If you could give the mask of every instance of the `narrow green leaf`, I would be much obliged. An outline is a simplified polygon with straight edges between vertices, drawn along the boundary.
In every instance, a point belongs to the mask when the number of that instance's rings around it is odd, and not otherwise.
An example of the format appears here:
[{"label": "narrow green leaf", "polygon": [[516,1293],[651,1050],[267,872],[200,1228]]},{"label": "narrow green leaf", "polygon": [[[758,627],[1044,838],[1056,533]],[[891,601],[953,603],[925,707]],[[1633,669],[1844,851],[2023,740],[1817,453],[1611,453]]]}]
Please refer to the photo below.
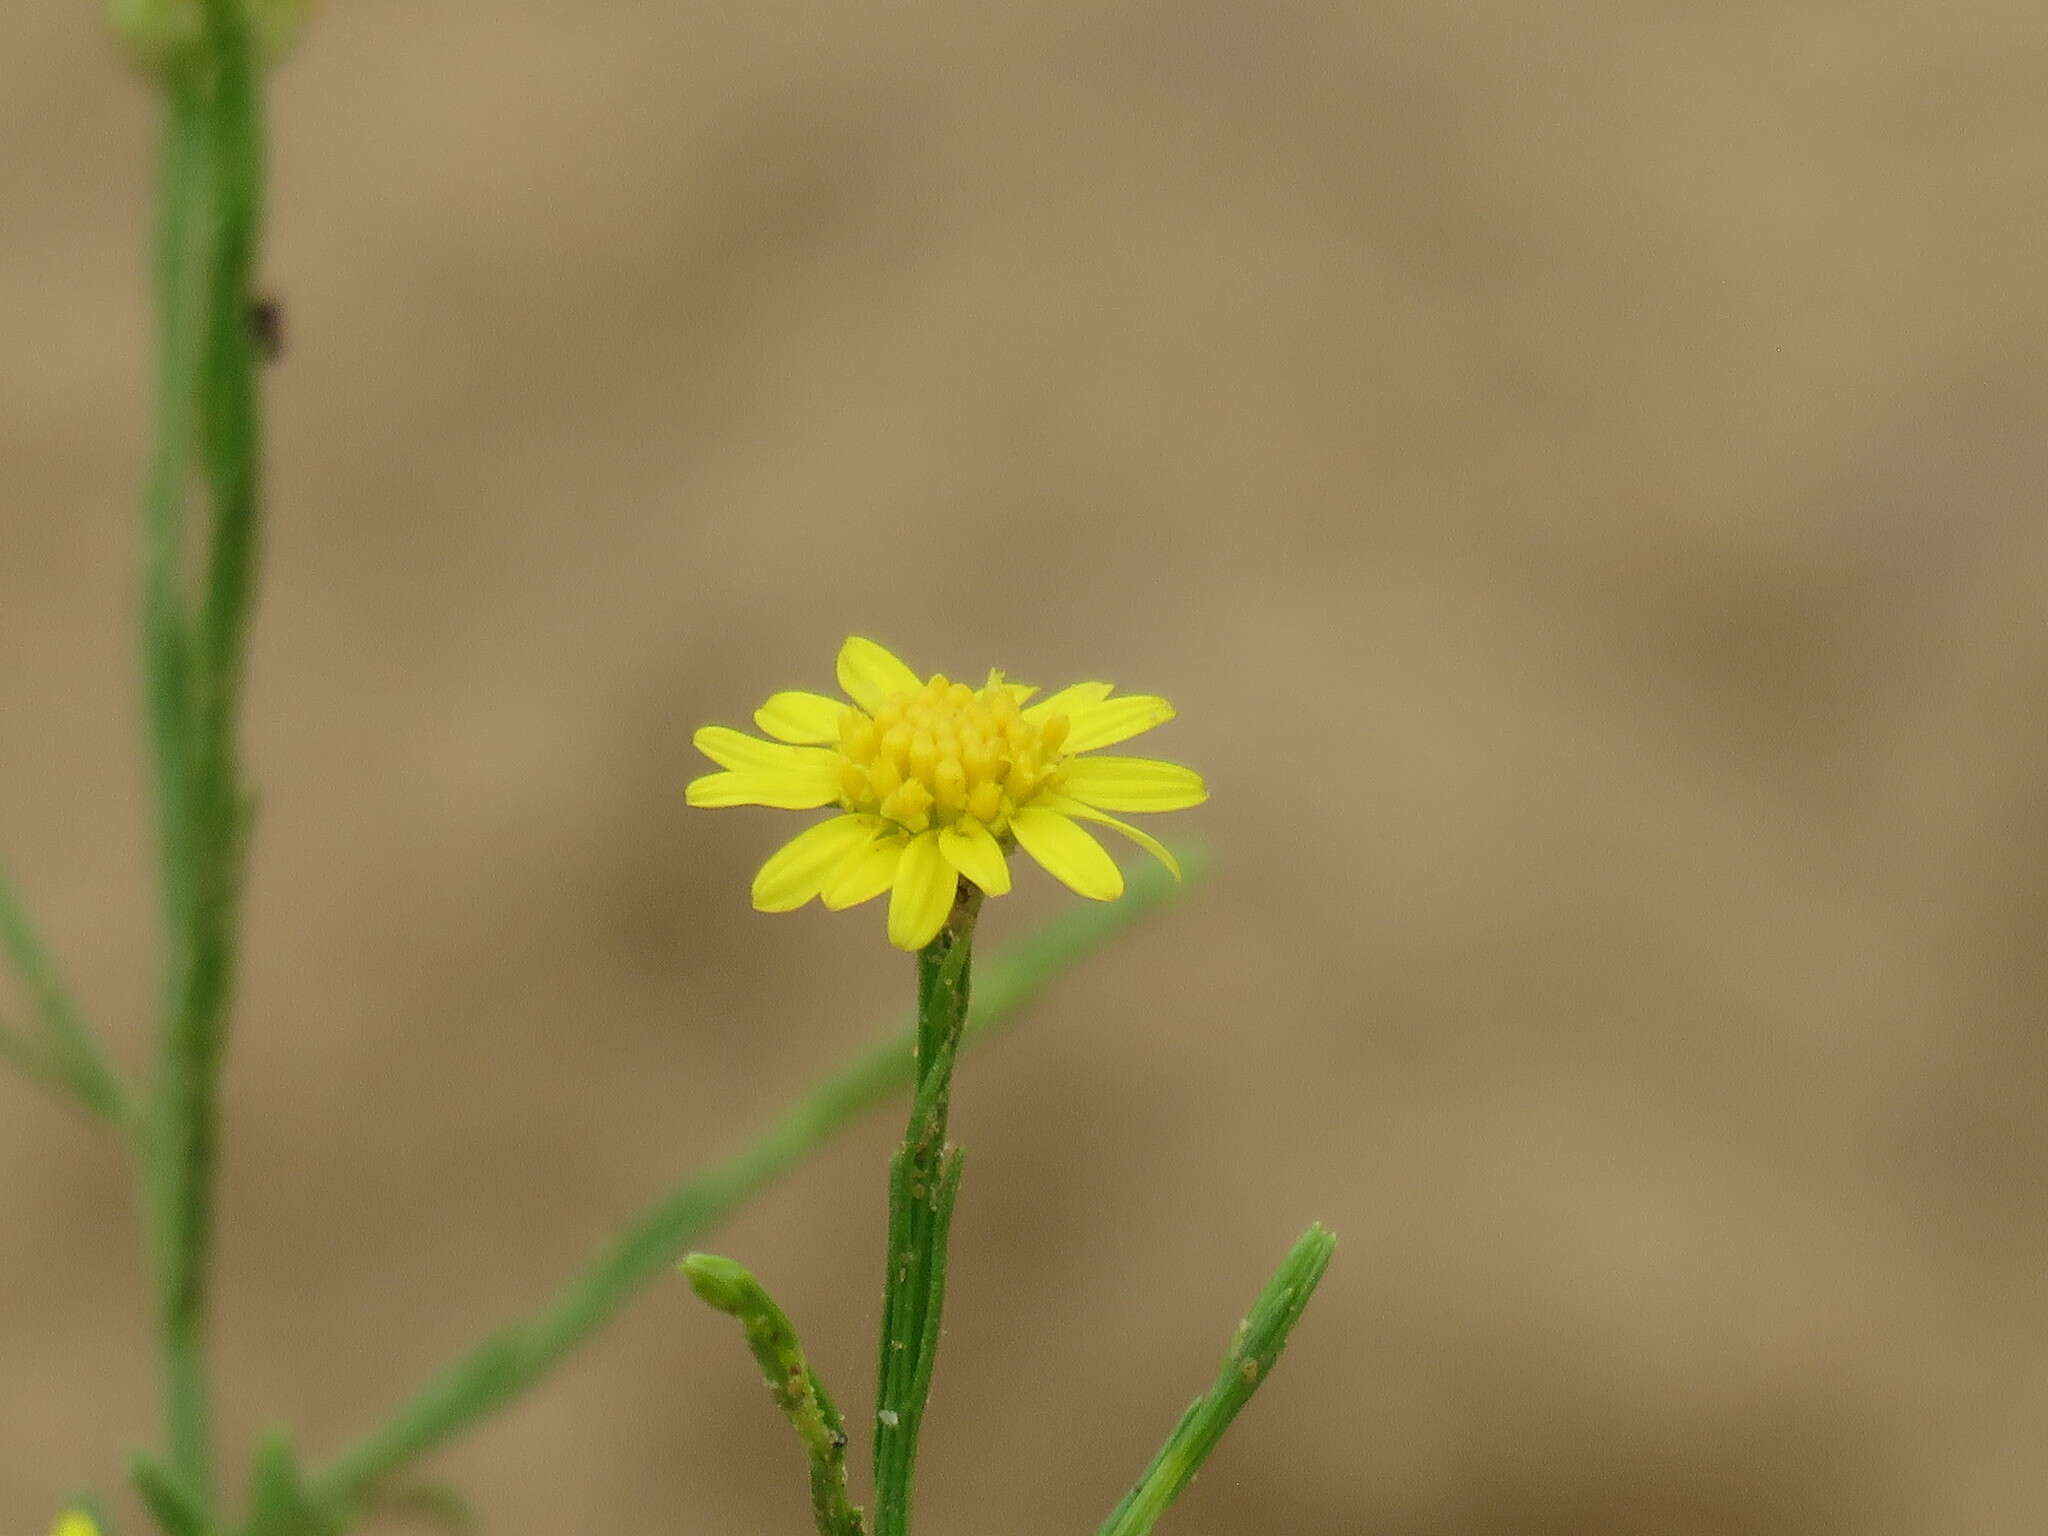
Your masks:
[{"label": "narrow green leaf", "polygon": [[1190,1406],[1138,1482],[1099,1529],[1098,1536],[1145,1536],[1213,1451],[1232,1420],[1265,1381],[1328,1266],[1336,1244],[1335,1236],[1318,1224],[1303,1234],[1270,1280],[1240,1326],[1211,1390]]},{"label": "narrow green leaf", "polygon": [[95,1034],[86,1022],[19,897],[4,865],[0,865],[0,946],[20,978],[34,1010],[41,1041],[32,1040],[28,1035],[0,1031],[0,1056],[46,1085],[67,1093],[77,1104],[103,1120],[119,1124],[129,1117],[128,1091],[109,1063]]}]

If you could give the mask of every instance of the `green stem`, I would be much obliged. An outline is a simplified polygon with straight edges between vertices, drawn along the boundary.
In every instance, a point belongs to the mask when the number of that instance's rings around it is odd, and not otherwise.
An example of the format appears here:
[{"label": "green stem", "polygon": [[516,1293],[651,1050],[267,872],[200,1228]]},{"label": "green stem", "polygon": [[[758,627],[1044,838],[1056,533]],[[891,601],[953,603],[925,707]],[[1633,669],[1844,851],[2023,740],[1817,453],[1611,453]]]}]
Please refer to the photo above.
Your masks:
[{"label": "green stem", "polygon": [[952,1070],[963,1037],[969,1005],[972,934],[982,897],[979,890],[963,879],[945,927],[918,955],[918,1012],[915,1092],[903,1143],[890,1162],[889,1227],[878,1370],[875,1458],[876,1536],[906,1536],[918,1439],[935,1361],[945,1285],[948,1234],[961,1171],[961,1153],[946,1142]]},{"label": "green stem", "polygon": [[819,1536],[866,1536],[862,1510],[849,1501],[845,1455],[848,1439],[842,1417],[808,1362],[789,1318],[746,1269],[729,1259],[709,1254],[693,1254],[684,1259],[682,1268],[696,1294],[710,1306],[736,1318],[775,1401],[799,1437],[809,1458],[813,1514]]},{"label": "green stem", "polygon": [[[157,1279],[170,1466],[206,1517],[214,1504],[210,1404],[205,1352],[220,1077],[234,978],[246,820],[235,737],[259,512],[260,438],[256,359],[248,322],[262,214],[263,132],[261,90],[247,16],[239,0],[204,0],[204,47],[167,78],[157,273],[159,316],[156,443],[144,506],[143,651],[158,808],[165,945],[160,1046],[143,1169]],[[210,536],[198,603],[185,599],[184,524],[197,468],[205,486]]]},{"label": "green stem", "polygon": [[[190,803],[188,637],[182,566],[185,511],[200,428],[203,348],[207,308],[208,134],[203,90],[175,77],[166,82],[155,262],[157,341],[154,445],[144,499],[141,610],[143,679],[152,759],[167,953],[175,962],[187,949]],[[165,965],[165,1013],[173,1008],[181,988],[175,963]]]},{"label": "green stem", "polygon": [[[414,1460],[465,1432],[538,1382],[727,1216],[912,1079],[912,1037],[899,1034],[871,1048],[816,1087],[728,1160],[682,1182],[643,1212],[538,1313],[491,1336],[432,1378],[392,1415],[343,1452],[311,1480],[316,1499],[326,1508],[353,1508]],[[1123,899],[1112,904],[1079,903],[986,969],[968,1028],[968,1041],[987,1035],[1023,1010],[1044,986],[1139,919],[1170,901],[1181,888],[1161,870],[1136,873]],[[1183,858],[1190,884],[1202,874],[1201,861]]]},{"label": "green stem", "polygon": [[165,1422],[170,1466],[187,1498],[198,1504],[211,1481],[209,1415],[203,1356],[204,1298],[196,1239],[203,1231],[202,1177],[210,1161],[212,1137],[202,1113],[204,1065],[190,1048],[186,999],[192,967],[193,868],[196,862],[191,763],[188,633],[180,567],[184,512],[200,418],[201,365],[208,295],[205,277],[212,212],[211,131],[203,88],[182,80],[167,83],[158,262],[159,354],[157,449],[145,510],[144,668],[156,773],[164,937],[160,1037],[148,1140],[141,1152],[156,1276]]},{"label": "green stem", "polygon": [[1336,1244],[1335,1236],[1317,1224],[1303,1234],[1268,1283],[1239,1329],[1209,1392],[1192,1404],[1140,1479],[1098,1531],[1097,1536],[1144,1536],[1193,1478],[1237,1414],[1266,1379],[1329,1264]]}]

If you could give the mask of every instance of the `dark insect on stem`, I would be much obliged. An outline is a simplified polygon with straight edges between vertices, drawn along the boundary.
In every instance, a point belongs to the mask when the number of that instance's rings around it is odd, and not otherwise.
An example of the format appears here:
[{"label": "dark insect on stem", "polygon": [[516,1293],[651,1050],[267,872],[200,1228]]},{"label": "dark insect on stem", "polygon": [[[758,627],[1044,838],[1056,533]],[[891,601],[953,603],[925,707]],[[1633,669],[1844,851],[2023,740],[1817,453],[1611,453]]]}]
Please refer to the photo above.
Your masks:
[{"label": "dark insect on stem", "polygon": [[282,300],[265,295],[250,302],[248,309],[248,320],[250,335],[265,362],[274,363],[283,355],[285,345],[284,310]]}]

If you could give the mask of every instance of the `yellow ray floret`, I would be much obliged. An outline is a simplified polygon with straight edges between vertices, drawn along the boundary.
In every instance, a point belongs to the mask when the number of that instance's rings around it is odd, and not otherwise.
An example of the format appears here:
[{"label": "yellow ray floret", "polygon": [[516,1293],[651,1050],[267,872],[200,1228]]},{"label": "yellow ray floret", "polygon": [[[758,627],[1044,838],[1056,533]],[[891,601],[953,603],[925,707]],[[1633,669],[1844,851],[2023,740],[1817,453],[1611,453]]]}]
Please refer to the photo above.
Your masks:
[{"label": "yellow ray floret", "polygon": [[96,1522],[89,1514],[81,1510],[72,1509],[61,1515],[52,1529],[51,1536],[100,1536]]},{"label": "yellow ray floret", "polygon": [[1107,682],[1080,682],[1044,697],[992,670],[980,688],[937,674],[922,679],[894,654],[873,640],[852,636],[839,651],[835,677],[848,702],[805,690],[777,692],[755,712],[754,722],[770,741],[724,726],[704,726],[694,744],[721,769],[690,782],[686,798],[694,806],[762,805],[787,809],[838,808],[771,854],[754,879],[753,901],[763,911],[792,911],[816,897],[836,911],[889,892],[888,929],[892,944],[916,951],[938,935],[963,877],[991,897],[1010,890],[1009,856],[1017,847],[1082,896],[1111,901],[1124,890],[1122,872],[1083,822],[1111,827],[1179,873],[1174,856],[1151,835],[1109,813],[1166,811],[1198,805],[1208,796],[1199,773],[1156,759],[1093,754],[1174,719],[1173,706],[1155,695],[1116,693]]}]

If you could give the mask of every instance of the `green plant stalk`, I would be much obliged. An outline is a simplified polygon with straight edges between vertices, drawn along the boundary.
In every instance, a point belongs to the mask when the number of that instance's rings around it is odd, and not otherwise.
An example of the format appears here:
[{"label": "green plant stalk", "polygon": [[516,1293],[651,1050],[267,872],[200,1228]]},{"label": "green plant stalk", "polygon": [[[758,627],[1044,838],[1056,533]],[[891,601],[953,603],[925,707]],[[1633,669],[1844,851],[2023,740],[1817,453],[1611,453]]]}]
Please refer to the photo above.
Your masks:
[{"label": "green plant stalk", "polygon": [[915,1090],[904,1141],[891,1160],[887,1251],[878,1370],[875,1466],[876,1536],[906,1536],[918,1440],[935,1359],[943,1304],[950,1223],[960,1181],[961,1153],[946,1142],[951,1080],[969,1009],[972,934],[983,895],[969,882],[961,879],[947,923],[917,957],[918,1005]]},{"label": "green plant stalk", "polygon": [[[248,320],[262,217],[263,117],[260,78],[247,18],[239,0],[204,0],[204,49],[165,78],[165,133],[157,255],[158,349],[156,444],[144,502],[143,664],[157,792],[164,933],[162,1018],[149,1128],[140,1159],[157,1282],[169,1465],[203,1520],[212,1518],[213,1470],[205,1340],[215,1180],[218,1085],[233,989],[247,818],[235,751],[240,682],[254,579],[261,453],[257,358]],[[195,478],[204,484],[209,533],[197,604],[185,600],[185,519]]]},{"label": "green plant stalk", "polygon": [[1214,1450],[1228,1426],[1268,1376],[1328,1266],[1336,1244],[1335,1236],[1317,1223],[1300,1238],[1262,1292],[1238,1330],[1209,1393],[1192,1404],[1137,1483],[1098,1530],[1097,1536],[1145,1536]]},{"label": "green plant stalk", "polygon": [[750,1272],[732,1260],[717,1255],[692,1254],[680,1266],[696,1294],[710,1306],[739,1320],[747,1343],[776,1402],[803,1445],[809,1461],[813,1517],[819,1536],[867,1536],[862,1510],[849,1501],[846,1466],[847,1437],[843,1418],[806,1358],[792,1323]]},{"label": "green plant stalk", "polygon": [[81,1013],[17,895],[5,868],[0,866],[0,946],[23,981],[33,1005],[39,1027],[35,1034],[0,1032],[0,1053],[25,1071],[61,1091],[98,1118],[117,1125],[128,1125],[132,1111],[125,1084],[109,1063],[98,1040]]},{"label": "green plant stalk", "polygon": [[[727,1160],[682,1182],[645,1209],[539,1312],[492,1335],[432,1378],[393,1414],[349,1447],[310,1480],[314,1497],[325,1508],[347,1510],[359,1505],[415,1460],[465,1432],[538,1382],[732,1212],[913,1079],[913,1035],[899,1034],[872,1047],[824,1080]],[[1014,1018],[1047,984],[1140,919],[1172,900],[1181,888],[1164,870],[1135,871],[1124,898],[1112,904],[1078,903],[1033,935],[1013,946],[984,969],[966,1031],[970,1044]],[[1197,883],[1207,868],[1204,857],[1183,854],[1187,883]]]}]

